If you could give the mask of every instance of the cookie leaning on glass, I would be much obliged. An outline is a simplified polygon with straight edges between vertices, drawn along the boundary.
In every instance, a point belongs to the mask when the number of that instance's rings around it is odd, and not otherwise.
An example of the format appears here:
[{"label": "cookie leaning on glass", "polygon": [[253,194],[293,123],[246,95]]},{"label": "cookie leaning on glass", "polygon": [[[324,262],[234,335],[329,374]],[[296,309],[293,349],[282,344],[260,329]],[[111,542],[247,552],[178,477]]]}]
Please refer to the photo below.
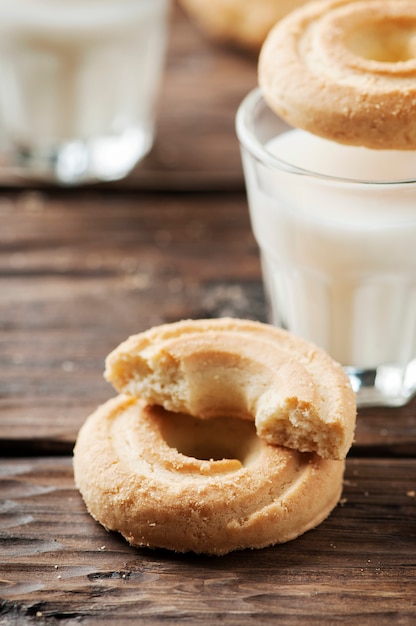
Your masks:
[{"label": "cookie leaning on glass", "polygon": [[259,59],[259,82],[265,99],[271,109],[292,126],[340,143],[362,146],[374,149],[410,150],[416,149],[416,3],[410,0],[323,0],[310,3],[294,11],[278,23],[270,32],[262,48]]},{"label": "cookie leaning on glass", "polygon": [[74,453],[75,479],[92,516],[108,529],[119,531],[132,545],[220,555],[237,549],[262,547],[290,540],[318,524],[328,516],[340,498],[346,454],[352,442],[355,422],[355,398],[343,369],[318,348],[279,329],[255,322],[231,319],[185,321],[161,326],[131,337],[107,357],[106,376],[121,394],[95,411],[81,428]]}]

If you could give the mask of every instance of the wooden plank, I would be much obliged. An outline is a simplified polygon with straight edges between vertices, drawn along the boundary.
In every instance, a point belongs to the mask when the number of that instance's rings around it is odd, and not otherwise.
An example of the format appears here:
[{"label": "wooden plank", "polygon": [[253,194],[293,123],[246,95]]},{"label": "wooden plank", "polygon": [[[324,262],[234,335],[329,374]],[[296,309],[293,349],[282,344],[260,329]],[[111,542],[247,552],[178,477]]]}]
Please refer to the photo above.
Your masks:
[{"label": "wooden plank", "polygon": [[343,503],[318,528],[287,544],[257,551],[244,551],[212,558],[133,549],[116,534],[107,532],[90,518],[73,484],[71,458],[27,458],[0,462],[0,496],[2,503],[0,522],[0,595],[3,599],[0,611],[0,623],[5,626],[18,623],[45,623],[54,618],[66,624],[133,623],[140,615],[140,623],[153,624],[180,622],[211,625],[216,620],[229,625],[262,623],[307,624],[340,623],[348,619],[360,624],[410,624],[416,620],[416,545],[415,514],[416,460],[377,460],[349,459],[347,466]]},{"label": "wooden plank", "polygon": [[352,453],[380,456],[384,455],[411,456],[416,456],[416,397],[406,405],[398,408],[373,407],[360,410],[358,414],[356,440]]},{"label": "wooden plank", "polygon": [[[35,193],[11,194],[0,202],[1,231],[0,236],[0,450],[3,454],[52,453],[70,453],[80,424],[96,406],[113,395],[112,389],[102,378],[104,359],[107,353],[129,335],[160,323],[187,317],[216,317],[228,315],[265,320],[265,309],[257,248],[251,231],[244,194],[128,194],[121,196],[95,191],[71,194]],[[354,453],[414,455],[416,450],[416,405],[416,401],[400,409],[373,409],[360,412]]]},{"label": "wooden plank", "polygon": [[[157,105],[156,132],[155,142],[151,152],[124,180],[106,184],[106,188],[124,189],[128,188],[177,190],[202,189],[208,190],[229,189],[242,189],[244,185],[239,147],[234,127],[237,108],[243,98],[257,83],[257,60],[253,57],[216,44],[204,37],[178,6],[173,4],[166,64]],[[4,163],[0,169],[0,185],[20,187],[34,184],[12,175]]]},{"label": "wooden plank", "polygon": [[113,394],[112,388],[102,380],[105,355],[127,336],[156,324],[185,317],[213,317],[230,314],[259,318],[264,310],[257,250],[250,229],[244,195],[157,195],[120,197],[95,192],[72,196],[20,194],[0,204],[2,227],[0,234],[0,396],[0,435],[6,452],[12,440],[26,441],[27,446],[54,446],[54,450],[62,451],[62,445],[71,446],[79,426],[93,408]]}]

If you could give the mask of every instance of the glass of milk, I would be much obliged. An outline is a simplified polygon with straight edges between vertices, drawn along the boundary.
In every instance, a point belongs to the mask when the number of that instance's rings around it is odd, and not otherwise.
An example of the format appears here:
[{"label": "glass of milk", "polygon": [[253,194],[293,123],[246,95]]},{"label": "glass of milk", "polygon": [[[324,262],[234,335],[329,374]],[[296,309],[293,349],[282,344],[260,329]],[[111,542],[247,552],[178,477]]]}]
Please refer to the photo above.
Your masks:
[{"label": "glass of milk", "polygon": [[7,166],[24,176],[67,184],[123,178],[152,147],[155,121],[155,103],[163,68],[167,28],[169,0],[12,0],[0,0],[0,153]]},{"label": "glass of milk", "polygon": [[264,282],[271,322],[311,341],[323,348],[347,369],[359,405],[401,406],[416,393],[416,152],[380,151],[341,145],[286,126],[266,105],[258,89],[246,96],[238,111],[236,125],[241,148],[252,227],[261,253]]}]

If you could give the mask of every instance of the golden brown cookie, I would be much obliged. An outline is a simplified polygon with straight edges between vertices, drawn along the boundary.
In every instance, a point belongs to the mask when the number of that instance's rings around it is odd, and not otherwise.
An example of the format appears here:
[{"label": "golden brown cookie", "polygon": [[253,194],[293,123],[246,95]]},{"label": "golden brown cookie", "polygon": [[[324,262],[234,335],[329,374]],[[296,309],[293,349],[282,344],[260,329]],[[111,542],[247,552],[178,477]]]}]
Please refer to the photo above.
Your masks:
[{"label": "golden brown cookie", "polygon": [[179,0],[179,2],[202,29],[209,35],[214,38],[256,51],[259,50],[270,28],[280,19],[296,7],[303,4],[308,0]]},{"label": "golden brown cookie", "polygon": [[202,420],[179,414],[171,414],[159,407],[146,405],[141,399],[120,395],[100,407],[85,423],[80,431],[74,452],[74,470],[76,483],[92,516],[108,529],[120,532],[131,545],[219,555],[238,549],[257,548],[288,541],[314,527],[327,517],[338,501],[341,493],[344,461],[325,460],[313,453],[303,453],[268,444],[257,436],[252,422],[233,418],[217,418]]},{"label": "golden brown cookie", "polygon": [[261,50],[259,62],[259,81],[265,99],[270,107],[289,124],[337,142],[377,149],[414,150],[416,145],[416,4],[413,0],[326,0],[310,3],[294,11],[275,26],[269,34]]},{"label": "golden brown cookie", "polygon": [[260,322],[223,318],[208,320],[190,320],[159,326],[129,338],[107,357],[105,376],[120,393],[142,398],[150,404],[160,405],[170,411],[186,413],[199,418],[230,417],[254,420],[258,436],[269,443],[286,446],[300,451],[315,452],[325,458],[344,459],[353,441],[356,413],[355,397],[344,370],[323,351],[314,345],[283,330]]}]

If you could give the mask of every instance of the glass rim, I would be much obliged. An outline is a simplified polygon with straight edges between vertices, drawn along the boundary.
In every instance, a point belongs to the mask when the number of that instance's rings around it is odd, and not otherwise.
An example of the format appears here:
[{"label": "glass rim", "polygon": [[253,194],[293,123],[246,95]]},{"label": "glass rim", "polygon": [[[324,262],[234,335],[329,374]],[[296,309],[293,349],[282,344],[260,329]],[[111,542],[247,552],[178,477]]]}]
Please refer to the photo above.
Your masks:
[{"label": "glass rim", "polygon": [[416,178],[409,178],[390,180],[371,180],[350,178],[321,173],[294,165],[268,151],[257,137],[253,125],[253,120],[252,113],[256,106],[263,106],[267,107],[260,88],[256,87],[246,95],[240,104],[237,110],[235,122],[236,133],[242,147],[246,149],[258,160],[271,168],[276,169],[300,176],[307,176],[310,178],[320,179],[328,182],[345,184],[358,187],[363,186],[367,187],[372,186],[380,187],[403,186],[407,186],[416,185]]}]

